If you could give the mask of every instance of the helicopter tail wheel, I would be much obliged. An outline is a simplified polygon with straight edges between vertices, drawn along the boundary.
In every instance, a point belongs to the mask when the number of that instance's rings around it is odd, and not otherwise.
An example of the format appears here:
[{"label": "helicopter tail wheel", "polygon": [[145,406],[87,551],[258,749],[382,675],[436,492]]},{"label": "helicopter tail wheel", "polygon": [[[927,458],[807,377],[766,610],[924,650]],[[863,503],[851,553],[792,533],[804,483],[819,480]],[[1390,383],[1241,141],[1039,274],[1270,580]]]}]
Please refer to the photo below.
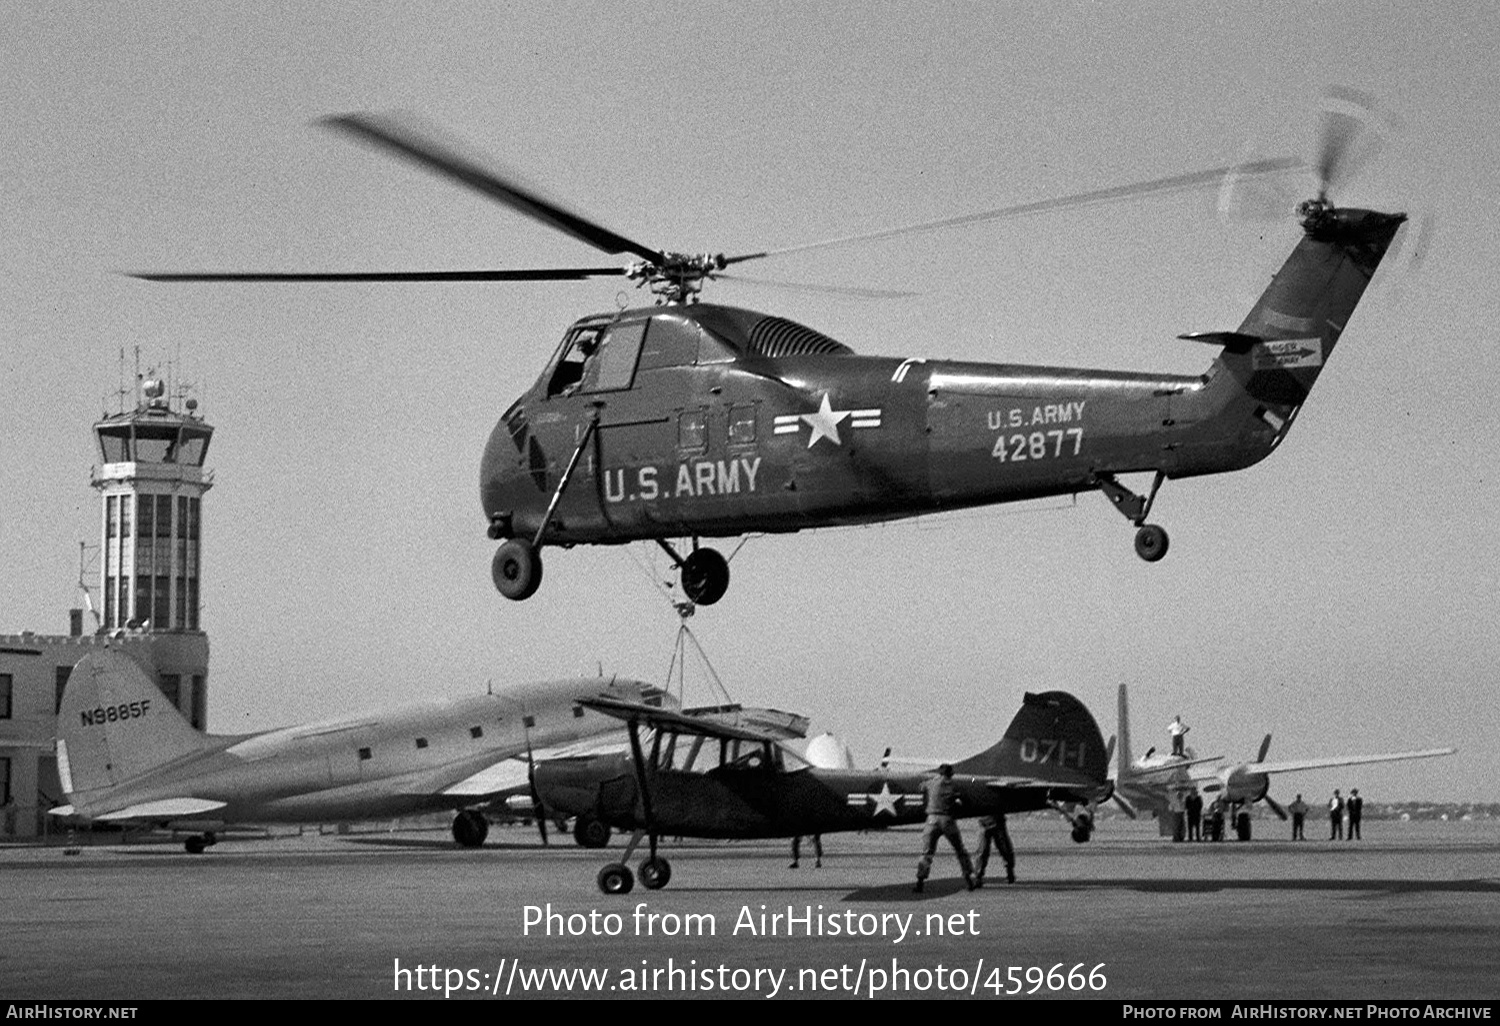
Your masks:
[{"label": "helicopter tail wheel", "polygon": [[639,876],[642,883],[647,889],[655,890],[665,888],[671,877],[670,863],[664,857],[651,857],[641,863],[639,870]]},{"label": "helicopter tail wheel", "polygon": [[699,605],[712,605],[721,599],[727,590],[729,579],[729,569],[727,561],[716,549],[702,548],[694,551],[683,560],[681,567],[681,580],[683,591],[691,601]]},{"label": "helicopter tail wheel", "polygon": [[538,590],[542,577],[542,564],[539,552],[533,545],[522,539],[512,538],[498,548],[492,561],[492,577],[497,590],[508,599],[519,601],[529,598]]},{"label": "helicopter tail wheel", "polygon": [[1134,543],[1136,554],[1145,562],[1157,562],[1166,555],[1169,545],[1169,538],[1166,531],[1158,525],[1143,525],[1137,530]]},{"label": "helicopter tail wheel", "polygon": [[625,894],[630,892],[634,885],[634,876],[628,867],[620,863],[611,863],[603,867],[600,871],[597,878],[598,885],[601,891],[606,894]]}]

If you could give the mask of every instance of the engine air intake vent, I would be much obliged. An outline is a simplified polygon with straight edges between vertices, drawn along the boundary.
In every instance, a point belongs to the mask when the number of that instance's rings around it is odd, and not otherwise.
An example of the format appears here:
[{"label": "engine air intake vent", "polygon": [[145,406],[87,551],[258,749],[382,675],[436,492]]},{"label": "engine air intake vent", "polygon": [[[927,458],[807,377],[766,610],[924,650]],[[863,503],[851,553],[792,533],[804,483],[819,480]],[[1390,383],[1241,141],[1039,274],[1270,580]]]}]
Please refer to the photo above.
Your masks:
[{"label": "engine air intake vent", "polygon": [[799,323],[779,317],[767,316],[756,322],[749,332],[750,347],[755,354],[770,358],[785,356],[822,354],[835,355],[848,355],[854,353],[849,347]]}]

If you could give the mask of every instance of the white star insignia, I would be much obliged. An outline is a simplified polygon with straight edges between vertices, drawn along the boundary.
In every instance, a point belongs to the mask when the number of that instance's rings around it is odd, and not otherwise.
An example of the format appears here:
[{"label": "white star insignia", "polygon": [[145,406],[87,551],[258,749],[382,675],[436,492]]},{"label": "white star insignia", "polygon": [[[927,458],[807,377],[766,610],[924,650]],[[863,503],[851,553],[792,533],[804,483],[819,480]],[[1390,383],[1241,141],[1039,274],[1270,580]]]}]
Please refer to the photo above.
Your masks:
[{"label": "white star insignia", "polygon": [[877,816],[883,812],[889,813],[893,818],[897,815],[897,804],[901,797],[891,791],[888,783],[882,785],[881,792],[867,795],[874,803],[874,809],[872,815]]},{"label": "white star insignia", "polygon": [[808,445],[809,450],[820,438],[827,437],[836,445],[842,445],[838,430],[838,424],[850,415],[850,411],[833,411],[827,392],[824,392],[819,411],[801,415],[801,419],[810,425],[812,430]]}]

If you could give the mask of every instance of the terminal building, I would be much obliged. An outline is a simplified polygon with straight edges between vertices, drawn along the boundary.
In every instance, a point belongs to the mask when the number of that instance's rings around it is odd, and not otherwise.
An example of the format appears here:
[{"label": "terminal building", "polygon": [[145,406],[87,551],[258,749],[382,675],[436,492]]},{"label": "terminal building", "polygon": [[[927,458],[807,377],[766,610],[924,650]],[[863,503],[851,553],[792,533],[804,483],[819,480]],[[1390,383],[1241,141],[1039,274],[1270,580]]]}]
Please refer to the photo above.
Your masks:
[{"label": "terminal building", "polygon": [[212,473],[203,467],[213,430],[196,411],[196,401],[168,396],[162,381],[146,380],[135,408],[105,419],[93,426],[101,462],[93,471],[92,484],[101,494],[97,603],[88,598],[93,622],[85,625],[85,610],[72,609],[67,634],[0,634],[0,839],[38,837],[58,830],[47,810],[64,802],[55,759],[56,718],[64,686],[75,663],[90,650],[106,645],[128,652],[140,662],[171,702],[200,730],[206,728],[209,645],[200,614],[203,497],[212,485]]}]

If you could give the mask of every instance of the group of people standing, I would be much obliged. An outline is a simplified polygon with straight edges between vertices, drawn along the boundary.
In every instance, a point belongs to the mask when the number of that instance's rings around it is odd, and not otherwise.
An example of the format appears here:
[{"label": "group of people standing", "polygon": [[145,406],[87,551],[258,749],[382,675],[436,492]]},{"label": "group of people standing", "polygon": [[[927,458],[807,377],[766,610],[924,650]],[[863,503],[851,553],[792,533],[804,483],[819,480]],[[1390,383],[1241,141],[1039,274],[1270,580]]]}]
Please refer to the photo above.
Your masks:
[{"label": "group of people standing", "polygon": [[[1345,799],[1339,790],[1335,790],[1328,803],[1330,823],[1330,840],[1347,839],[1362,839],[1361,830],[1363,799],[1356,788],[1351,790],[1349,797]],[[1304,840],[1305,819],[1310,809],[1300,792],[1288,809],[1292,817],[1294,840]],[[1344,830],[1347,820],[1347,836]]]}]

